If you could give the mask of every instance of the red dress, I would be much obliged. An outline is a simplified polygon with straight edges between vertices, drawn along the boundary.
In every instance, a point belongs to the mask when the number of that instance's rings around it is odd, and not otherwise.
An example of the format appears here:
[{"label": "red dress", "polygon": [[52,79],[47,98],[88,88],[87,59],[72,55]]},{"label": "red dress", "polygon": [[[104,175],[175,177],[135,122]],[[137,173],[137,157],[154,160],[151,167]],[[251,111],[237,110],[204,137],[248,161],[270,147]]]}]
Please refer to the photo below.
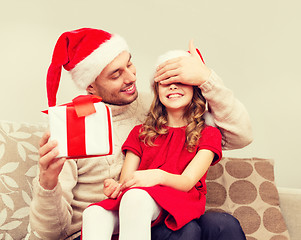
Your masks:
[{"label": "red dress", "polygon": [[[155,146],[148,146],[139,140],[139,131],[142,125],[137,125],[130,133],[122,148],[124,154],[128,149],[141,158],[139,170],[154,169],[161,169],[170,173],[177,174],[181,174],[196,154],[198,150],[203,149],[211,150],[215,155],[212,165],[217,163],[221,158],[222,154],[221,147],[221,132],[216,128],[207,126],[202,130],[199,142],[194,152],[188,152],[185,142],[185,127],[177,128],[168,127],[169,130],[167,134],[159,136],[155,141]],[[158,185],[151,187],[138,187],[148,192],[151,197],[161,206],[164,211],[165,222],[168,228],[176,231],[192,220],[198,218],[204,213],[206,200],[205,195],[207,191],[205,182],[207,171],[197,184],[188,192],[179,191],[169,187]],[[119,210],[120,201],[124,192],[116,199],[107,199],[95,204],[109,210]]]}]

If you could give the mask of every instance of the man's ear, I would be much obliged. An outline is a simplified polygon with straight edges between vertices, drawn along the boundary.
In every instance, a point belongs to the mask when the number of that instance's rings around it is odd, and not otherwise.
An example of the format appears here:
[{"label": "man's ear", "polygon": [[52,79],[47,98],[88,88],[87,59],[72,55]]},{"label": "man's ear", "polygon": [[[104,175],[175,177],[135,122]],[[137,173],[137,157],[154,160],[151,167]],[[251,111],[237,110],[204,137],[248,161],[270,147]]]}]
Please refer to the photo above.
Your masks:
[{"label": "man's ear", "polygon": [[94,82],[90,84],[86,89],[87,93],[91,95],[96,95],[96,90]]}]

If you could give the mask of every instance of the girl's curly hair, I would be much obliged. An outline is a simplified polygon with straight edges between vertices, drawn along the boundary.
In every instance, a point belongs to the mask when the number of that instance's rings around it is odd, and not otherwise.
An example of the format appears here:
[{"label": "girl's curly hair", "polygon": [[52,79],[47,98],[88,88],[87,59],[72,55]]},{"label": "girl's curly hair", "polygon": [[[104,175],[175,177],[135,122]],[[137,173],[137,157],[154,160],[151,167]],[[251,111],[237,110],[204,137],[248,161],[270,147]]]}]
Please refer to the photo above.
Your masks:
[{"label": "girl's curly hair", "polygon": [[[191,103],[187,105],[185,113],[183,117],[187,120],[186,133],[186,140],[187,148],[190,153],[194,151],[199,139],[201,136],[201,132],[204,127],[204,122],[203,115],[206,109],[206,101],[202,94],[200,88],[193,86],[193,95]],[[154,93],[154,99],[151,105],[150,110],[144,123],[139,135],[140,140],[144,142],[145,144],[150,146],[154,146],[154,141],[159,135],[168,133],[168,128],[164,127],[167,123],[167,112],[165,106],[161,103],[159,99],[158,88],[159,83],[154,83],[153,87]]]}]

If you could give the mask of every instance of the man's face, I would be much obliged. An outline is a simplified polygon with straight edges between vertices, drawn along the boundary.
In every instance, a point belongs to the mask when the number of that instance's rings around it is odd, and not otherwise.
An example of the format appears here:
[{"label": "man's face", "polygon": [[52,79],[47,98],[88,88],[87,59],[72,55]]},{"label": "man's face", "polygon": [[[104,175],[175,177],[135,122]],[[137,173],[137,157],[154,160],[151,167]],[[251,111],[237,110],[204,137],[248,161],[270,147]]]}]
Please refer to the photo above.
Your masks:
[{"label": "man's face", "polygon": [[121,52],[111,63],[107,65],[96,79],[87,89],[88,92],[94,95],[101,96],[103,102],[116,105],[124,105],[128,104],[132,102],[137,98],[138,94],[135,83],[136,81],[136,70],[135,66],[131,63],[131,55],[126,51]]}]

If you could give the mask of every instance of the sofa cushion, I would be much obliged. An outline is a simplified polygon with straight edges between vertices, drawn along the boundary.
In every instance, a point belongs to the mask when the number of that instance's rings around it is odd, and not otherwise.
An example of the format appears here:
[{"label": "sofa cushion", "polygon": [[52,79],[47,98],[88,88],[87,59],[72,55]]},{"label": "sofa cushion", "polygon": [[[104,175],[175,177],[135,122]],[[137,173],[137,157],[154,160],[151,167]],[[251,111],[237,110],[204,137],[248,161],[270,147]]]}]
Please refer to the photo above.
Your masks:
[{"label": "sofa cushion", "polygon": [[46,128],[46,126],[42,124],[38,124],[34,125],[30,124],[4,121],[0,121],[0,207],[0,239],[28,239],[30,230],[29,221],[29,207],[32,196],[32,180],[36,174],[38,157],[38,146],[39,140]]},{"label": "sofa cushion", "polygon": [[218,211],[227,212],[233,215],[239,220],[248,240],[274,239],[284,240],[288,240],[289,236],[287,228],[279,206],[279,195],[274,180],[274,164],[273,160],[269,159],[249,158],[245,159],[231,158],[223,158],[219,163],[214,166],[210,167],[207,177],[207,185],[208,189],[206,211]]}]

